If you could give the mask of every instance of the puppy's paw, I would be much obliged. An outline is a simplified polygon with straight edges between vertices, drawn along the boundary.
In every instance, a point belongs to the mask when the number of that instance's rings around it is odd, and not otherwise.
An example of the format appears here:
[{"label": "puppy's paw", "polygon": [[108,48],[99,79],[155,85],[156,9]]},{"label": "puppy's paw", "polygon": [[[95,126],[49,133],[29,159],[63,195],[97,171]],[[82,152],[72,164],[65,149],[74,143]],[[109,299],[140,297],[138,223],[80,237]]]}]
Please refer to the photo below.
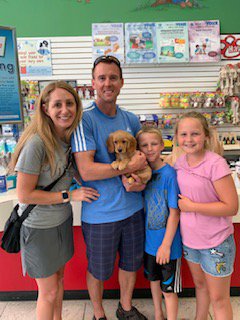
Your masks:
[{"label": "puppy's paw", "polygon": [[120,162],[118,166],[119,171],[120,170],[124,170],[127,166],[127,163],[123,162]]},{"label": "puppy's paw", "polygon": [[135,181],[133,177],[129,177],[128,179],[128,183],[131,184],[133,184]]},{"label": "puppy's paw", "polygon": [[111,163],[111,165],[114,170],[118,170],[119,168],[119,162],[117,161],[115,161]]}]

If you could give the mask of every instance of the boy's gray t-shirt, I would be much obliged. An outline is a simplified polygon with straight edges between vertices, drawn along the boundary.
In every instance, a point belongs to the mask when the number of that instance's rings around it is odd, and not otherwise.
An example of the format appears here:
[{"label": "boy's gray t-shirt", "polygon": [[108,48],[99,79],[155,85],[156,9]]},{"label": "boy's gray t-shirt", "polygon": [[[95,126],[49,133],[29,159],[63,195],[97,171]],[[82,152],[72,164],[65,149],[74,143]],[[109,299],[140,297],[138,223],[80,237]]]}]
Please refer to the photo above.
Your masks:
[{"label": "boy's gray t-shirt", "polygon": [[[56,170],[52,176],[49,164],[45,164],[45,157],[46,153],[44,144],[40,137],[36,134],[27,141],[21,152],[14,170],[24,173],[38,175],[39,177],[36,188],[41,189],[52,183],[54,181],[61,175],[68,164],[68,153],[69,145],[63,142],[60,142],[60,151],[56,152],[55,153]],[[22,223],[27,227],[43,229],[58,226],[68,219],[72,214],[71,203],[60,203],[62,204],[46,205],[37,205],[30,213],[27,219]],[[71,166],[60,180],[53,187],[50,192],[69,190],[73,177],[73,167]],[[19,203],[19,215],[21,215],[27,205]]]}]

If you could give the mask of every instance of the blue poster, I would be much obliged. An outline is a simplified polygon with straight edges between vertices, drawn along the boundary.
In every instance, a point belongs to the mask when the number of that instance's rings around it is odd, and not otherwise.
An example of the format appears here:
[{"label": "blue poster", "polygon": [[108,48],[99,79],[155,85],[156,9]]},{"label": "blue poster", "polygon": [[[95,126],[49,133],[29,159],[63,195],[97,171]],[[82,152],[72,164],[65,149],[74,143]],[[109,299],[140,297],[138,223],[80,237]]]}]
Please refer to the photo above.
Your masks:
[{"label": "blue poster", "polygon": [[157,63],[157,59],[156,28],[156,23],[125,23],[125,37],[126,63]]},{"label": "blue poster", "polygon": [[16,40],[15,29],[6,27],[0,27],[0,92],[0,124],[7,123],[15,123],[22,122],[22,110],[20,90],[20,82],[18,65],[16,45]]},{"label": "blue poster", "polygon": [[162,22],[157,24],[157,36],[158,58],[158,62],[161,63],[185,62],[189,62],[189,55],[188,32],[188,26],[187,22]]}]

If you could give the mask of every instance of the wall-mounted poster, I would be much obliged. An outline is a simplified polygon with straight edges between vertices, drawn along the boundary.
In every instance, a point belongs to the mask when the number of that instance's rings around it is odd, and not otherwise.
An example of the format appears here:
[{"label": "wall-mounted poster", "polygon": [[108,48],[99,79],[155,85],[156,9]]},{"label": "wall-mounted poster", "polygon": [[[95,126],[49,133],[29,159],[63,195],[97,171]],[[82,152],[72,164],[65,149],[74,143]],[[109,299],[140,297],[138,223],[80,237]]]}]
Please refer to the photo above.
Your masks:
[{"label": "wall-mounted poster", "polygon": [[22,111],[21,98],[20,83],[18,63],[17,52],[16,36],[15,29],[6,27],[0,27],[0,33],[1,43],[4,44],[4,50],[1,51],[0,60],[0,124],[7,123],[18,123],[22,122]]},{"label": "wall-mounted poster", "polygon": [[188,33],[188,22],[163,22],[161,23],[157,23],[157,42],[158,62],[160,63],[185,62],[189,62],[189,56]]},{"label": "wall-mounted poster", "polygon": [[126,63],[157,63],[157,50],[156,27],[156,23],[125,23],[125,54],[126,58],[125,59]]},{"label": "wall-mounted poster", "polygon": [[189,35],[190,57],[190,62],[218,62],[220,59],[220,25],[218,20],[210,20],[206,21],[193,21],[189,22]]},{"label": "wall-mounted poster", "polygon": [[20,73],[21,77],[40,76],[51,76],[52,72],[51,53],[50,40],[46,39],[18,39],[17,44],[18,42],[18,52],[20,69]]},{"label": "wall-mounted poster", "polygon": [[226,35],[222,35],[220,36],[221,40],[221,59],[237,60],[240,59],[240,34],[230,34]]},{"label": "wall-mounted poster", "polygon": [[124,63],[124,42],[123,27],[123,23],[102,23],[100,24],[92,24],[92,50],[93,62],[98,57],[102,55],[112,55],[116,57],[122,63]]}]

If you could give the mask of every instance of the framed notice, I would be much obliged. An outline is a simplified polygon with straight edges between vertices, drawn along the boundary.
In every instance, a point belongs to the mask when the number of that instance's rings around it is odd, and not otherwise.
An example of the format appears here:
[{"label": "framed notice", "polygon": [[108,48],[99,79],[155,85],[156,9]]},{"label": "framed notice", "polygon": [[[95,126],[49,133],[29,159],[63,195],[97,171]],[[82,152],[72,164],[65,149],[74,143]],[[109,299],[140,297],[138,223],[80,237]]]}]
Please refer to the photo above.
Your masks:
[{"label": "framed notice", "polygon": [[18,47],[18,52],[20,69],[20,73],[21,77],[40,76],[52,76],[51,48],[51,44],[49,39],[18,39],[17,43]]},{"label": "framed notice", "polygon": [[126,63],[157,63],[157,54],[156,23],[125,23],[125,48],[126,60],[125,58]]},{"label": "framed notice", "polygon": [[93,61],[100,56],[105,55],[111,55],[116,57],[122,63],[124,63],[124,44],[123,27],[123,23],[101,23],[99,24],[92,24],[92,53]]},{"label": "framed notice", "polygon": [[19,123],[23,121],[22,112],[21,94],[18,61],[17,53],[16,34],[14,28],[0,26],[0,124],[7,123]]},{"label": "framed notice", "polygon": [[226,59],[231,60],[239,60],[240,58],[240,34],[228,34],[226,35],[222,35],[220,36],[221,42],[221,58],[222,60]]},{"label": "framed notice", "polygon": [[189,35],[190,57],[190,62],[218,62],[220,59],[220,25],[218,20],[209,20],[205,21],[193,21],[189,22],[189,28],[188,26]]},{"label": "framed notice", "polygon": [[157,39],[158,61],[160,63],[164,63],[164,62],[168,63],[177,62],[189,62],[189,56],[188,33],[188,22],[163,22],[161,23],[157,23]]}]

